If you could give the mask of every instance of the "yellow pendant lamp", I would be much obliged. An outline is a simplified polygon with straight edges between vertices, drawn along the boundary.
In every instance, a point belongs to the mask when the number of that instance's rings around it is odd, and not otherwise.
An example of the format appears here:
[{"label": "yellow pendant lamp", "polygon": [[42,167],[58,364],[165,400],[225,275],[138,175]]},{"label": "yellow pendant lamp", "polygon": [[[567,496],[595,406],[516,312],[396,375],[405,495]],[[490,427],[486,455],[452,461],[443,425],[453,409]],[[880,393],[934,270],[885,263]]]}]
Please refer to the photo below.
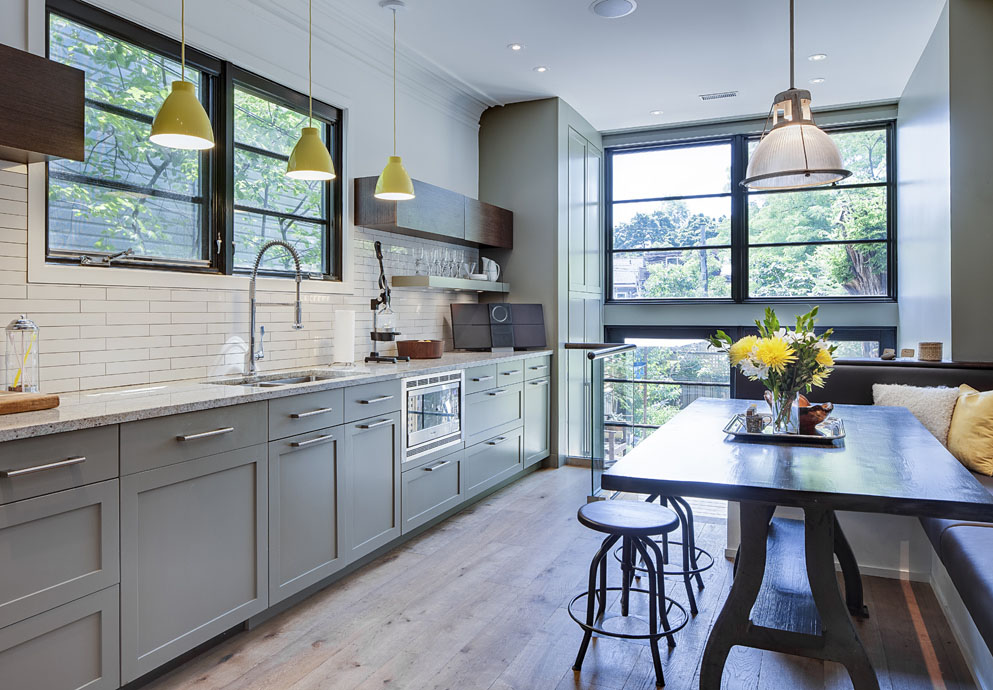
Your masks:
[{"label": "yellow pendant lamp", "polygon": [[153,143],[170,148],[193,150],[208,149],[214,147],[214,137],[209,117],[196,96],[193,84],[185,80],[185,0],[181,0],[181,80],[173,81],[170,95],[164,101],[152,123],[150,139]]},{"label": "yellow pendant lamp", "polygon": [[301,129],[301,136],[290,154],[287,165],[286,176],[295,179],[329,181],[336,177],[332,158],[328,149],[320,137],[318,128],[313,126],[312,69],[312,0],[309,0],[308,31],[308,83],[309,115],[308,126]]},{"label": "yellow pendant lamp", "polygon": [[411,199],[415,198],[413,183],[403,165],[401,157],[397,153],[396,79],[396,49],[397,45],[396,36],[396,17],[397,11],[405,6],[402,0],[382,0],[380,6],[389,9],[393,12],[393,133],[394,151],[378,179],[374,194],[376,199],[398,201]]}]

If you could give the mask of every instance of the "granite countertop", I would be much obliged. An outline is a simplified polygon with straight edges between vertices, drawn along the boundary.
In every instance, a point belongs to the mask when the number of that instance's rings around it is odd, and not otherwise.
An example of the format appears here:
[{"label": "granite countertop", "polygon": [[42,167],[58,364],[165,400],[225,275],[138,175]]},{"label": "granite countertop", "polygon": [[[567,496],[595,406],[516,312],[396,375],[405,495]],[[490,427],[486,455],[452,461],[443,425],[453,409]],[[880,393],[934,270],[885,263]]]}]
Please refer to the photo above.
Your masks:
[{"label": "granite countertop", "polygon": [[335,378],[306,383],[271,387],[252,385],[223,385],[215,382],[241,378],[237,376],[190,380],[60,394],[61,405],[54,409],[5,415],[0,415],[0,442],[220,407],[277,398],[374,382],[459,369],[490,363],[548,355],[553,354],[552,349],[508,353],[466,352],[450,352],[436,360],[414,360],[407,363],[358,365],[354,367],[315,367],[262,371],[259,375],[334,372]]}]

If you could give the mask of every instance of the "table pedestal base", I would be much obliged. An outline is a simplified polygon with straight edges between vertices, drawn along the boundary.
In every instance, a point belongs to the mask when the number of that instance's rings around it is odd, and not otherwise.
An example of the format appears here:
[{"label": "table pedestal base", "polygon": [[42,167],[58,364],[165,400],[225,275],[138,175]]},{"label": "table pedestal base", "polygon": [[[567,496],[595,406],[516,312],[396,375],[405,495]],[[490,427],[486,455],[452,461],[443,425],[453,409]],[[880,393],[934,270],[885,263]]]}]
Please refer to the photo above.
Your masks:
[{"label": "table pedestal base", "polygon": [[[771,515],[775,505],[742,501],[740,505],[741,541],[735,575],[728,598],[712,629],[703,656],[700,680],[700,690],[719,690],[725,662],[732,647],[738,645],[841,663],[848,670],[855,690],[879,690],[878,679],[855,629],[837,583],[834,563],[837,529],[834,511],[820,508],[804,508],[803,537],[806,573],[813,605],[805,608],[799,600],[785,601],[781,611],[762,611],[763,619],[769,617],[800,624],[782,628],[755,624],[751,615],[765,576]],[[854,586],[846,575],[846,590]],[[797,567],[795,560],[785,568]]]}]

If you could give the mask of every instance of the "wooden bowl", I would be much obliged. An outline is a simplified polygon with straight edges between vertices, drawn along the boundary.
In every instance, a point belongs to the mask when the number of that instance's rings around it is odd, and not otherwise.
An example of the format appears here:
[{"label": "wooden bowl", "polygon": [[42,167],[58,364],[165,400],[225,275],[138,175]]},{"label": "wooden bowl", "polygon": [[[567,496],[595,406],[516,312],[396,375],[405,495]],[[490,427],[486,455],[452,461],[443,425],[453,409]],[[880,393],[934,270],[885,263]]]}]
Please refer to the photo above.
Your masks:
[{"label": "wooden bowl", "polygon": [[815,427],[829,416],[833,409],[833,403],[829,403],[800,405],[799,410],[799,425],[800,433],[806,435],[813,435],[817,433]]},{"label": "wooden bowl", "polygon": [[444,341],[440,340],[398,340],[397,345],[398,355],[409,357],[412,359],[437,359],[442,357],[444,352]]}]

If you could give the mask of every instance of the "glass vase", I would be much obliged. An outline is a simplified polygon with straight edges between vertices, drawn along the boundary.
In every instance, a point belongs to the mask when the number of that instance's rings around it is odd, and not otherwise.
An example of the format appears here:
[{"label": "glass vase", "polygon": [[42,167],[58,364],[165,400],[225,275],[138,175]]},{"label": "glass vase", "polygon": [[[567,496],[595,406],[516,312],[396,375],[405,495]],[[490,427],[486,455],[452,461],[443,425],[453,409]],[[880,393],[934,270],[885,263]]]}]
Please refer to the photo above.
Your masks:
[{"label": "glass vase", "polygon": [[799,434],[799,396],[797,392],[785,393],[777,395],[769,391],[766,395],[766,399],[770,407],[772,418],[772,429],[774,434]]}]

